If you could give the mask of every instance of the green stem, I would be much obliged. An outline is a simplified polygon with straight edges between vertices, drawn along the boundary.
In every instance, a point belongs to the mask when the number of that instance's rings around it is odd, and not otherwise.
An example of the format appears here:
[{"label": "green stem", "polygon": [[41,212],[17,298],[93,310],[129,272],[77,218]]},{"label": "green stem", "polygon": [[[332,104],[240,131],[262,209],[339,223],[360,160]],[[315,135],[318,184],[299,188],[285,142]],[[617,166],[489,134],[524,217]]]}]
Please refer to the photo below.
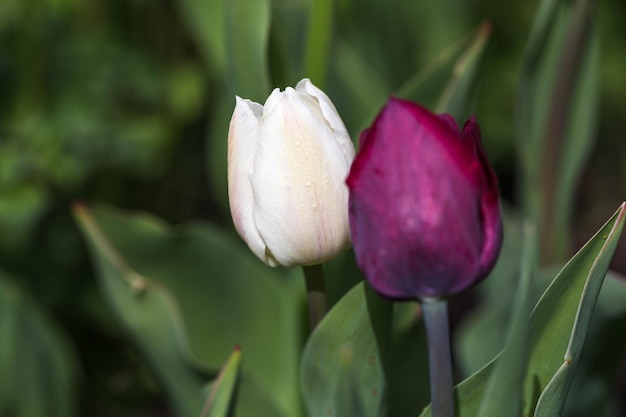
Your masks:
[{"label": "green stem", "polygon": [[309,16],[305,62],[304,67],[306,77],[310,78],[313,83],[320,88],[325,89],[326,73],[330,50],[332,31],[332,24],[334,0],[311,0],[311,7]]},{"label": "green stem", "polygon": [[447,301],[440,299],[427,299],[422,301],[421,304],[426,330],[429,356],[429,368],[431,397],[432,417],[454,417],[453,386],[449,331],[449,327],[447,305]]},{"label": "green stem", "polygon": [[309,313],[309,317],[311,330],[313,330],[326,314],[327,310],[327,300],[324,279],[324,272],[323,265],[306,266],[302,266],[306,284],[307,298]]}]

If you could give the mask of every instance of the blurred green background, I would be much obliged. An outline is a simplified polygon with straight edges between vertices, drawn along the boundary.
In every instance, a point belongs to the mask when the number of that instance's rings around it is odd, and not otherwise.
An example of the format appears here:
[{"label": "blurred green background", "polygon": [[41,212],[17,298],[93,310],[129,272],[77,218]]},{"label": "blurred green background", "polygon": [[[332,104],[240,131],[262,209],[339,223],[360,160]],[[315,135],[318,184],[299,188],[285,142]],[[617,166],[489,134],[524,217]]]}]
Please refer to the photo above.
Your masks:
[{"label": "blurred green background", "polygon": [[[250,74],[247,82],[234,83],[227,73],[233,65],[216,45],[231,45],[222,39],[224,25],[234,25],[235,31],[248,31],[247,19],[237,19],[256,9],[236,10],[227,22],[219,11],[231,4],[228,0],[0,0],[0,305],[24,309],[25,327],[31,314],[41,314],[53,332],[46,336],[51,350],[43,356],[58,359],[59,373],[73,372],[79,376],[75,389],[77,416],[170,415],[148,366],[120,329],[98,289],[87,250],[71,214],[71,204],[79,200],[150,212],[175,225],[191,218],[210,221],[232,234],[225,191],[225,138],[236,93],[262,102],[273,86],[283,88],[307,76],[304,61],[309,0],[271,0],[271,14],[258,20],[270,23],[267,41],[268,68],[254,67],[255,61],[235,63],[237,70]],[[511,206],[520,206],[513,122],[514,94],[524,48],[538,2],[501,2],[493,0],[437,0],[413,1],[337,0],[329,51],[333,65],[312,79],[332,98],[354,139],[378,109],[362,97],[387,96],[435,58],[440,52],[487,20],[491,25],[491,35],[480,69],[474,110],[482,129],[485,146],[499,176],[503,196]],[[574,250],[590,237],[626,196],[626,25],[626,2],[610,0],[597,3],[594,20],[601,33],[600,108],[595,143],[577,187],[570,247]],[[612,265],[617,273],[626,274],[626,242],[620,244]],[[266,70],[269,74],[269,86],[263,81]],[[3,348],[12,341],[2,339]],[[626,369],[626,354],[621,367]]]}]

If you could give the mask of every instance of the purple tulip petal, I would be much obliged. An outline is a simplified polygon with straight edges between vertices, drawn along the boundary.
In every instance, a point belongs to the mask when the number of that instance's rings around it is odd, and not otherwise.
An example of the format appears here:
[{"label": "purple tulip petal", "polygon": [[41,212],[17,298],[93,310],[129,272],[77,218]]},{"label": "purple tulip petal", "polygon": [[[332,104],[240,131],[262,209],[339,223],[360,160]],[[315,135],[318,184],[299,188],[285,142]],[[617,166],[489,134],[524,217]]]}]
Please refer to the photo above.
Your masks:
[{"label": "purple tulip petal", "polygon": [[422,107],[410,102],[391,98],[368,130],[363,132],[360,139],[361,149],[352,166],[347,182],[350,189],[350,225],[357,262],[374,288],[385,296],[396,299],[413,299],[448,296],[468,288],[484,278],[495,262],[501,243],[501,226],[496,179],[482,149],[478,127],[474,119],[470,119],[461,133],[450,115],[437,116]]}]

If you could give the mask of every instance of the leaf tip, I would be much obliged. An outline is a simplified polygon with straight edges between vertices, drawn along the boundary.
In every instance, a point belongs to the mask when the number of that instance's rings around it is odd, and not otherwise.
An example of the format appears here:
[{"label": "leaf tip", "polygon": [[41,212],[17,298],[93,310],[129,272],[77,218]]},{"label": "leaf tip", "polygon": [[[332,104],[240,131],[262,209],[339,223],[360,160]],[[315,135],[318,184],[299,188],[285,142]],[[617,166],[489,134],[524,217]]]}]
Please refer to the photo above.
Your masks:
[{"label": "leaf tip", "polygon": [[83,201],[79,200],[74,200],[71,204],[71,210],[76,214],[80,214],[86,211],[87,211],[87,209],[86,205]]},{"label": "leaf tip", "polygon": [[624,217],[626,214],[626,201],[625,201],[621,203],[617,210],[615,214],[617,217],[617,221],[618,223],[623,221]]},{"label": "leaf tip", "polygon": [[493,26],[491,21],[487,20],[482,22],[479,28],[478,32],[478,36],[481,38],[488,38],[491,34],[492,28]]}]

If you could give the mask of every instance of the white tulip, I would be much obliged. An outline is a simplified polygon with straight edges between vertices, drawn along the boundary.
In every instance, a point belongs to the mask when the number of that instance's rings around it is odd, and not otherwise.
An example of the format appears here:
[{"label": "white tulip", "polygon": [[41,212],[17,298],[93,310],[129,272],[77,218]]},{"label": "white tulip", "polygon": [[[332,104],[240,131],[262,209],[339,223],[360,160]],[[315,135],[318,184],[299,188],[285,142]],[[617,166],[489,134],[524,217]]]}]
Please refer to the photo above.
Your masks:
[{"label": "white tulip", "polygon": [[345,181],[355,154],[354,148],[344,124],[329,97],[307,79],[303,79],[293,88],[289,87],[283,92],[276,88],[263,105],[236,96],[236,105],[230,124],[228,140],[228,182],[230,207],[236,230],[250,248],[262,261],[271,266],[315,265],[330,259],[350,246],[348,211],[348,190]]}]

